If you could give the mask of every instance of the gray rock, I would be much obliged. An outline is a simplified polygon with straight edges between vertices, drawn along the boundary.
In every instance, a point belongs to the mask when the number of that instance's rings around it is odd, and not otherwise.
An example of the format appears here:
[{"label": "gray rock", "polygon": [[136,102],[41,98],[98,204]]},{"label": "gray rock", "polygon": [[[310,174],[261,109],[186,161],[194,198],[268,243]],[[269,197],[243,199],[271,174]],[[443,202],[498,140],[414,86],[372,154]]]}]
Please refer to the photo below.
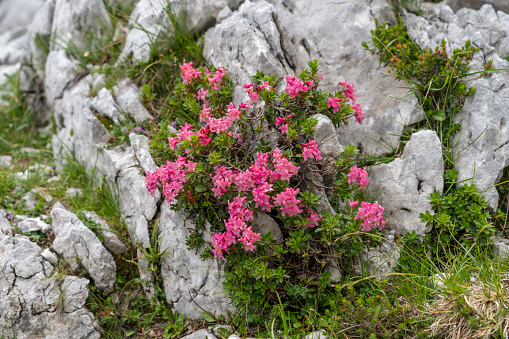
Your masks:
[{"label": "gray rock", "polygon": [[233,12],[232,11],[229,7],[226,7],[218,13],[217,19],[217,23],[220,23],[232,15]]},{"label": "gray rock", "polygon": [[147,218],[142,215],[138,212],[135,212],[134,215],[127,217],[125,221],[131,241],[134,247],[139,245],[143,248],[148,248],[150,245],[150,236],[148,228],[148,223]]},{"label": "gray rock", "polygon": [[29,25],[33,20],[35,15],[44,2],[44,0],[29,0],[20,2],[16,0],[3,0],[0,4],[0,12],[2,15],[0,18],[0,32],[5,32],[11,29]]},{"label": "gray rock", "polygon": [[11,166],[13,158],[9,155],[4,155],[0,156],[0,169],[3,169],[8,168]]},{"label": "gray rock", "polygon": [[85,305],[88,294],[88,280],[69,276],[60,281],[51,276],[54,267],[40,255],[41,248],[24,237],[17,235],[13,237],[0,234],[0,332],[8,338],[13,337],[26,339],[39,337],[61,339],[100,338],[99,326],[94,316],[86,309]]},{"label": "gray rock", "polygon": [[228,71],[231,78],[236,85],[234,93],[234,102],[237,104],[246,98],[242,84],[252,82],[250,77],[256,74],[257,70],[263,71],[264,73],[277,75],[281,79],[288,75],[293,75],[297,64],[296,54],[292,44],[274,6],[264,1],[253,3],[247,1],[240,6],[239,10],[206,33],[204,43],[204,56],[212,65],[225,67]]},{"label": "gray rock", "polygon": [[23,201],[25,201],[25,208],[28,210],[34,210],[37,204],[37,197],[39,194],[36,189],[32,189],[32,190],[26,193],[22,198]]},{"label": "gray rock", "polygon": [[219,261],[212,259],[201,260],[199,254],[195,254],[194,250],[189,251],[186,246],[186,238],[190,233],[189,228],[195,227],[191,222],[184,223],[184,217],[179,213],[170,209],[169,205],[163,201],[161,208],[161,215],[158,225],[161,239],[160,246],[161,250],[167,250],[169,254],[163,257],[161,272],[167,302],[179,313],[191,319],[201,319],[203,312],[195,303],[201,306],[205,311],[209,312],[215,316],[226,315],[228,310],[233,310],[233,306],[223,288],[224,274],[222,266]]},{"label": "gray rock", "polygon": [[78,196],[78,197],[82,195],[83,193],[83,189],[74,187],[70,187],[72,188],[67,189],[66,194],[65,193],[66,198],[74,198]]},{"label": "gray rock", "polygon": [[88,218],[92,220],[101,225],[102,230],[100,233],[104,238],[103,244],[106,249],[117,255],[120,254],[125,253],[127,250],[125,245],[116,234],[108,223],[94,212],[92,211],[83,211],[84,215]]},{"label": "gray rock", "polygon": [[97,111],[101,115],[110,119],[115,123],[119,125],[126,119],[121,112],[110,91],[106,88],[102,88],[99,92],[97,96],[92,99],[91,103],[91,107]]},{"label": "gray rock", "polygon": [[325,331],[321,330],[323,331],[318,331],[307,334],[304,338],[305,339],[326,339],[328,338],[325,332]]},{"label": "gray rock", "polygon": [[14,229],[13,228],[10,223],[10,222],[7,218],[6,214],[4,210],[0,209],[0,233],[7,233]]},{"label": "gray rock", "polygon": [[343,148],[337,138],[338,134],[332,122],[329,118],[324,115],[320,114],[315,114],[312,118],[316,119],[318,122],[315,127],[316,131],[313,137],[316,141],[320,150],[322,151],[322,157],[329,156],[333,158],[337,158],[343,152]]},{"label": "gray rock", "polygon": [[136,122],[140,124],[153,119],[153,118],[148,111],[143,105],[140,99],[139,90],[136,85],[132,83],[129,79],[125,79],[124,81],[120,82],[114,90],[116,97],[116,101],[121,109],[131,117]]},{"label": "gray rock", "polygon": [[[9,77],[14,77],[19,73],[20,69],[20,64],[15,64],[17,65],[0,65],[0,86],[4,88],[8,86],[4,86],[9,82]],[[6,106],[10,104],[4,100],[1,97],[4,95],[12,95],[12,90],[11,92],[4,90],[0,90],[0,106],[6,105]]]},{"label": "gray rock", "polygon": [[29,43],[33,66],[36,71],[43,71],[46,60],[47,53],[44,48],[40,43],[43,42],[49,46],[50,42],[51,31],[55,2],[55,0],[46,0],[41,8],[37,12],[28,30],[29,38]]},{"label": "gray rock", "polygon": [[461,9],[466,7],[474,9],[480,9],[483,5],[487,4],[491,5],[496,9],[504,12],[509,14],[509,3],[505,0],[447,0],[446,2],[448,6],[450,6],[455,12]]},{"label": "gray rock", "polygon": [[283,242],[283,235],[277,223],[272,217],[267,214],[262,212],[257,212],[257,218],[254,219],[251,225],[254,232],[261,234],[265,234],[271,232],[272,236],[276,238],[278,244]]},{"label": "gray rock", "polygon": [[47,102],[51,107],[55,99],[61,98],[68,83],[75,79],[78,66],[76,61],[68,58],[65,51],[62,50],[58,51],[51,51],[47,57],[45,69],[45,80],[44,84]]},{"label": "gray rock", "polygon": [[182,337],[182,339],[216,339],[216,336],[215,336],[207,330],[205,329],[201,329],[189,335]]},{"label": "gray rock", "polygon": [[[473,182],[479,191],[485,191],[483,195],[490,209],[496,209],[498,202],[498,194],[494,185],[498,183],[503,173],[503,169],[509,165],[509,139],[507,123],[507,106],[509,102],[509,74],[505,72],[499,72],[486,77],[478,77],[471,80],[467,85],[476,88],[477,92],[466,99],[462,111],[454,117],[454,122],[461,125],[461,132],[457,134],[453,142],[456,147],[454,160],[455,167],[458,171],[458,181],[465,181],[461,184]],[[410,14],[405,19],[410,36],[421,46],[433,48],[439,44],[441,39],[445,39],[449,49],[463,46],[467,39],[471,39],[472,45],[480,48],[470,63],[471,73],[478,72],[484,70],[484,63],[491,58],[495,69],[509,69],[509,62],[500,58],[496,51],[495,47],[489,45],[483,36],[488,35],[490,41],[495,44],[500,34],[500,27],[505,27],[506,33],[509,28],[507,24],[509,18],[500,12],[496,14],[490,6],[483,6],[480,11],[460,10],[457,14],[459,19],[452,19],[451,23],[441,23],[438,19],[417,17]],[[464,29],[460,26],[466,25]]]},{"label": "gray rock", "polygon": [[56,209],[60,209],[67,210],[64,206],[60,201],[58,201],[53,205],[52,210],[52,211]]},{"label": "gray rock", "polygon": [[364,249],[361,254],[357,259],[354,265],[354,268],[356,272],[362,275],[374,276],[375,275],[383,276],[393,272],[397,268],[400,255],[400,247],[396,244],[394,233],[387,235],[380,247]]},{"label": "gray rock", "polygon": [[0,36],[0,40],[2,43],[2,48],[0,51],[0,64],[5,64],[26,63],[31,59],[29,45],[29,37],[27,33],[26,27],[21,27],[5,33]]},{"label": "gray rock", "polygon": [[85,46],[86,34],[100,34],[103,27],[110,28],[111,24],[107,10],[102,0],[55,0],[51,37],[52,41],[51,46],[51,50],[64,49],[71,43],[79,49],[83,50],[88,49],[96,49],[102,47],[97,45]]},{"label": "gray rock", "polygon": [[56,265],[56,264],[58,260],[57,256],[53,253],[52,253],[50,249],[49,250],[48,248],[43,251],[42,251],[40,255],[45,259],[51,263],[51,264]]},{"label": "gray rock", "polygon": [[414,96],[408,94],[406,90],[401,88],[405,85],[392,77],[382,77],[386,72],[386,68],[380,68],[378,56],[372,55],[360,46],[361,42],[371,40],[370,30],[375,29],[373,16],[378,15],[381,20],[394,21],[392,10],[386,1],[373,1],[369,0],[349,1],[297,0],[291,1],[275,0],[275,7],[281,21],[287,29],[296,51],[296,72],[300,72],[310,59],[317,59],[321,62],[319,67],[323,77],[320,87],[325,91],[333,91],[341,89],[337,81],[353,82],[359,96],[358,101],[366,115],[362,125],[355,123],[353,117],[349,126],[342,129],[338,136],[338,141],[345,146],[352,142],[364,153],[381,155],[389,153],[396,148],[404,127],[420,121],[424,118]]},{"label": "gray rock", "polygon": [[[137,259],[140,277],[141,282],[143,283],[143,287],[145,294],[148,299],[152,299],[154,297],[155,293],[154,276],[154,272],[150,268],[150,264],[149,260]],[[143,252],[139,249],[137,249],[137,258],[143,258],[144,256]]]},{"label": "gray rock", "polygon": [[150,153],[149,139],[145,136],[134,133],[129,134],[130,143],[134,151],[136,157],[140,165],[146,173],[149,172],[153,172],[157,169],[154,161]]},{"label": "gray rock", "polygon": [[48,233],[51,229],[51,226],[46,223],[43,221],[38,217],[36,218],[29,218],[19,222],[17,225],[20,230],[22,233],[31,232],[35,232],[40,231],[44,233]]},{"label": "gray rock", "polygon": [[52,221],[52,226],[55,237],[52,246],[54,250],[65,258],[73,270],[77,270],[79,266],[75,259],[78,258],[81,265],[87,269],[99,290],[111,291],[115,282],[116,276],[116,266],[112,256],[104,247],[94,233],[87,228],[75,214],[62,209],[56,209],[54,208],[51,213]]},{"label": "gray rock", "polygon": [[506,261],[509,257],[509,239],[506,239],[498,237],[492,237],[493,243],[492,247],[494,255],[500,258],[501,260]]},{"label": "gray rock", "polygon": [[443,177],[444,169],[441,144],[435,131],[425,130],[413,134],[410,140],[406,145],[402,156],[387,164],[383,164],[373,167],[370,172],[371,181],[367,191],[371,196],[378,197],[381,205],[385,208],[384,215],[389,221],[385,228],[396,230],[397,234],[404,234],[415,230],[417,234],[423,235],[431,230],[425,224],[420,222],[419,214],[431,209],[431,203],[427,199],[430,193],[437,191],[442,192],[443,188]]}]

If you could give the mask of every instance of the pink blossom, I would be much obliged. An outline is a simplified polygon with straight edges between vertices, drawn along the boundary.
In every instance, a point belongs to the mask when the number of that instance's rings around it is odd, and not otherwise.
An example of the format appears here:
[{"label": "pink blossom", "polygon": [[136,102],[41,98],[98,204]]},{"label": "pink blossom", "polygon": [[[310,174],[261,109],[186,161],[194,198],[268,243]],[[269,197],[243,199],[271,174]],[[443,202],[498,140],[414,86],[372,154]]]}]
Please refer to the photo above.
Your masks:
[{"label": "pink blossom", "polygon": [[231,101],[229,105],[227,105],[227,117],[233,121],[234,120],[240,120],[241,113],[240,110],[235,107]]},{"label": "pink blossom", "polygon": [[295,166],[292,162],[285,158],[283,156],[274,162],[274,172],[270,177],[270,181],[279,180],[283,180],[289,182],[292,177],[298,173],[300,167]]},{"label": "pink blossom", "polygon": [[234,174],[232,170],[227,170],[226,167],[222,166],[221,167],[215,166],[214,171],[215,169],[215,176],[210,175],[214,186],[212,189],[216,198],[218,198],[222,196],[232,184],[234,179]]},{"label": "pink blossom", "polygon": [[333,97],[335,98],[328,98],[327,107],[330,108],[332,107],[333,109],[334,114],[339,112],[339,109],[343,100],[343,99]]},{"label": "pink blossom", "polygon": [[231,216],[228,221],[225,221],[225,226],[226,230],[230,232],[237,237],[240,237],[242,233],[247,227],[247,225],[245,221],[237,216]]},{"label": "pink blossom", "polygon": [[249,170],[251,173],[251,177],[255,184],[262,184],[267,181],[267,179],[272,172],[266,166],[262,166],[254,165],[249,168]]},{"label": "pink blossom", "polygon": [[179,137],[180,141],[186,140],[190,140],[194,134],[195,133],[191,130],[193,126],[186,122],[184,126],[182,126],[179,132]]},{"label": "pink blossom", "polygon": [[257,247],[253,244],[263,238],[258,233],[254,232],[253,232],[251,227],[249,227],[244,230],[242,238],[238,239],[244,244],[244,249],[248,251],[253,251]]},{"label": "pink blossom", "polygon": [[248,198],[246,197],[237,196],[232,202],[228,201],[228,207],[229,213],[231,217],[237,217],[244,220],[244,221],[253,220],[253,211],[245,207],[243,203]]},{"label": "pink blossom", "polygon": [[256,157],[255,165],[260,166],[266,166],[269,160],[269,153],[258,152],[256,153],[257,159]]},{"label": "pink blossom", "polygon": [[353,212],[353,208],[357,206],[359,202],[357,201],[355,201],[349,200],[349,202],[351,209],[351,213]]},{"label": "pink blossom", "polygon": [[380,206],[377,202],[371,204],[367,202],[362,202],[361,206],[358,211],[357,215],[355,216],[354,220],[358,220],[362,221],[361,225],[362,227],[360,231],[367,232],[371,230],[376,227],[379,227],[379,230],[382,230],[385,225],[388,221],[383,219],[383,215],[384,207]]},{"label": "pink blossom", "polygon": [[318,79],[319,81],[323,81],[323,78],[320,72],[317,73]]},{"label": "pink blossom", "polygon": [[347,176],[348,180],[348,184],[354,183],[358,182],[360,185],[359,190],[364,189],[369,182],[370,182],[370,178],[368,178],[368,174],[365,167],[362,169],[355,166],[354,166],[350,169],[350,173]]},{"label": "pink blossom", "polygon": [[171,150],[174,151],[176,146],[179,142],[178,137],[168,137],[168,142]]},{"label": "pink blossom", "polygon": [[314,157],[316,161],[317,161],[322,159],[321,155],[321,151],[318,147],[315,140],[309,140],[308,144],[301,143],[301,146],[303,146],[303,151],[302,155],[303,155],[305,161],[309,158]]},{"label": "pink blossom", "polygon": [[239,105],[239,109],[244,109],[249,112],[249,105],[245,103],[240,103]]},{"label": "pink blossom", "polygon": [[205,102],[206,102],[206,97],[208,96],[209,92],[208,90],[204,90],[203,88],[200,88],[197,94],[197,99],[201,100]]},{"label": "pink blossom", "polygon": [[350,106],[353,108],[355,112],[356,122],[362,125],[362,122],[365,117],[365,114],[362,113],[362,108],[359,103],[355,103]]},{"label": "pink blossom", "polygon": [[296,197],[300,190],[299,187],[295,190],[291,188],[287,188],[286,190],[280,193],[275,197],[273,197],[274,203],[279,206],[283,216],[287,215],[291,217],[297,215],[303,211],[299,207],[301,200],[297,199]]},{"label": "pink blossom", "polygon": [[344,87],[343,92],[347,99],[347,101],[350,100],[353,102],[355,102],[358,97],[358,96],[355,95],[356,90],[353,83],[352,84],[348,84],[347,81],[341,82],[340,80],[339,85],[340,85]]},{"label": "pink blossom", "polygon": [[303,81],[300,80],[295,77],[288,76],[285,78],[286,80],[287,85],[284,91],[286,93],[293,97],[297,96],[301,91],[306,93],[309,89],[309,87],[305,85]]},{"label": "pink blossom", "polygon": [[286,118],[277,117],[276,120],[276,125],[279,125],[283,123],[288,119]]},{"label": "pink blossom", "polygon": [[259,99],[258,93],[254,90],[254,86],[251,84],[244,84],[245,91],[248,95],[250,99],[250,103],[256,103],[260,100]]},{"label": "pink blossom", "polygon": [[193,62],[189,62],[188,64],[184,63],[180,65],[179,66],[181,70],[181,76],[185,84],[189,84],[193,81],[191,80],[197,78],[203,73],[198,71],[192,67]]},{"label": "pink blossom", "polygon": [[280,126],[279,129],[280,130],[282,134],[286,134],[288,131],[289,126],[288,124],[284,124]]},{"label": "pink blossom", "polygon": [[213,117],[211,111],[213,110],[205,105],[203,105],[203,108],[200,113],[200,121],[206,123],[208,123],[210,119],[214,118]]},{"label": "pink blossom", "polygon": [[251,173],[249,170],[245,170],[247,171],[238,174],[235,178],[235,184],[238,188],[238,192],[243,192],[247,191],[252,188],[253,188],[255,183]]},{"label": "pink blossom", "polygon": [[310,217],[307,218],[307,224],[303,225],[303,227],[304,229],[311,228],[319,225],[317,224],[322,221],[322,217],[319,215],[315,213],[311,213]]},{"label": "pink blossom", "polygon": [[268,84],[268,81],[264,82],[262,82],[262,84],[257,86],[257,89],[259,90],[263,89],[270,90],[273,88]]},{"label": "pink blossom", "polygon": [[226,117],[217,119],[214,118],[210,119],[209,124],[211,131],[217,133],[221,133],[226,131],[231,128],[232,124],[233,126],[233,122],[229,117]]},{"label": "pink blossom", "polygon": [[265,211],[270,212],[273,205],[270,204],[270,196],[266,194],[271,191],[272,191],[272,189],[273,185],[266,182],[265,182],[252,191],[253,195],[253,199],[255,202],[255,208],[259,208],[263,211]]},{"label": "pink blossom", "polygon": [[226,70],[224,68],[220,67],[218,67],[218,69],[212,78],[209,78],[209,85],[210,85],[212,90],[218,90],[223,78],[226,74]]}]

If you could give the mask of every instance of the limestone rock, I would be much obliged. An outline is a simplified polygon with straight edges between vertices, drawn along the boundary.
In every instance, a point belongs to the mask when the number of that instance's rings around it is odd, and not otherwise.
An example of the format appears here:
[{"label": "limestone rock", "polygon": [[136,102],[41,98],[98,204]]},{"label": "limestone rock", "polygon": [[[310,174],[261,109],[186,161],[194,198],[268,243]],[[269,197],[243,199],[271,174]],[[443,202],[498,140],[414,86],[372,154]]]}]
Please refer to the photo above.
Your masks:
[{"label": "limestone rock", "polygon": [[156,168],[155,163],[150,153],[149,139],[145,136],[136,134],[137,133],[132,133],[129,135],[130,143],[134,151],[136,157],[141,166],[145,172],[154,172]]},{"label": "limestone rock", "polygon": [[48,248],[41,252],[41,256],[52,264],[55,266],[58,260],[57,256],[53,253],[52,253],[50,249],[48,249]]},{"label": "limestone rock", "polygon": [[389,273],[392,273],[397,266],[400,255],[400,249],[396,242],[394,233],[387,235],[380,247],[364,249],[361,254],[357,259],[354,268],[358,274],[373,276],[371,275],[385,275]]},{"label": "limestone rock", "polygon": [[[352,142],[364,153],[381,155],[390,153],[392,149],[380,145],[388,144],[395,148],[405,125],[416,123],[424,118],[414,96],[407,93],[402,82],[398,82],[394,77],[382,77],[387,69],[379,67],[379,58],[361,47],[361,42],[371,40],[370,30],[375,29],[374,19],[373,15],[377,15],[381,21],[394,21],[391,6],[385,1],[359,0],[351,1],[292,0],[274,0],[275,6],[281,22],[287,29],[296,51],[296,73],[306,68],[309,59],[318,59],[320,63],[320,71],[323,77],[320,87],[325,91],[339,90],[338,81],[353,82],[359,96],[357,102],[363,107],[366,117],[362,125],[355,123],[353,117],[349,126],[342,129],[338,136],[338,141],[345,146]],[[395,100],[404,96],[405,100]]]},{"label": "limestone rock", "polygon": [[9,155],[4,155],[0,156],[0,169],[3,169],[8,168],[11,166],[13,158]]},{"label": "limestone rock", "polygon": [[86,227],[76,215],[66,210],[53,208],[51,214],[53,231],[55,235],[55,239],[52,245],[53,249],[65,258],[73,270],[80,268],[75,258],[78,258],[81,265],[87,269],[99,290],[111,291],[115,282],[116,276],[116,266],[112,256],[104,247],[94,233]]},{"label": "limestone rock", "polygon": [[234,100],[236,105],[246,97],[242,87],[243,83],[251,83],[251,76],[255,75],[258,69],[266,74],[275,74],[281,79],[288,75],[293,75],[297,63],[295,51],[284,26],[274,6],[264,1],[254,2],[247,1],[240,6],[239,10],[206,33],[204,44],[204,56],[212,65],[226,67],[233,82],[237,85],[234,92]]},{"label": "limestone rock", "polygon": [[493,244],[492,246],[494,255],[499,257],[500,259],[504,261],[508,259],[509,257],[509,239],[506,239],[498,237],[493,237],[492,240],[493,240]]},{"label": "limestone rock", "polygon": [[26,27],[20,27],[6,32],[0,36],[0,40],[2,48],[0,51],[0,64],[5,64],[26,63],[31,59],[30,55],[29,44],[29,37],[27,33]]},{"label": "limestone rock", "polygon": [[101,233],[104,239],[103,245],[107,249],[113,253],[118,255],[126,252],[126,246],[114,232],[110,225],[106,221],[100,217],[95,212],[91,211],[83,211],[84,215],[88,218],[92,220],[101,225],[102,230]]},{"label": "limestone rock", "polygon": [[17,225],[21,232],[25,233],[28,232],[33,232],[40,231],[44,233],[48,233],[51,229],[51,226],[46,223],[43,221],[38,217],[39,218],[29,218],[19,222],[18,225]]},{"label": "limestone rock", "polygon": [[182,339],[216,339],[216,336],[215,336],[207,330],[205,329],[201,329],[189,335],[182,337]]},{"label": "limestone rock", "polygon": [[128,78],[120,83],[115,89],[116,97],[116,101],[122,110],[130,116],[135,121],[140,124],[153,119],[153,118],[148,111],[143,105],[140,99],[139,91],[136,85],[132,83]]},{"label": "limestone rock", "polygon": [[0,333],[7,337],[13,337],[26,339],[39,337],[61,339],[79,339],[83,338],[94,339],[101,338],[96,318],[84,307],[88,296],[88,280],[69,276],[61,280],[51,279],[52,265],[39,254],[41,250],[38,245],[19,235],[13,237],[0,234]]},{"label": "limestone rock", "polygon": [[83,193],[83,189],[74,187],[70,187],[72,188],[67,189],[65,196],[69,199],[69,198],[73,198],[81,196]]},{"label": "limestone rock", "polygon": [[37,12],[28,30],[30,51],[33,65],[35,70],[39,71],[43,71],[46,60],[46,52],[40,43],[43,42],[49,46],[51,33],[55,0],[46,0],[42,6]]},{"label": "limestone rock", "polygon": [[509,3],[505,0],[447,0],[447,5],[451,7],[455,12],[463,8],[480,9],[484,5],[488,4],[493,6],[497,10],[502,11],[509,14]]},{"label": "limestone rock", "polygon": [[97,96],[92,99],[91,103],[91,107],[96,110],[99,114],[112,120],[116,124],[121,125],[122,122],[125,121],[125,118],[121,112],[110,91],[106,88],[102,88],[99,92]]},{"label": "limestone rock", "polygon": [[64,90],[69,82],[73,80],[76,76],[77,68],[77,62],[68,58],[65,51],[62,50],[58,51],[51,51],[48,56],[46,61],[45,72],[46,75],[45,80],[45,92],[48,104],[51,106],[55,99],[62,97]]},{"label": "limestone rock", "polygon": [[343,148],[338,139],[338,135],[337,131],[332,122],[329,118],[324,115],[320,114],[316,114],[311,117],[318,121],[315,127],[316,131],[315,135],[313,136],[317,143],[319,148],[322,152],[322,157],[329,156],[336,158],[343,152]]},{"label": "limestone rock", "polygon": [[415,230],[417,234],[423,235],[429,231],[425,224],[420,222],[419,214],[431,209],[431,203],[427,199],[430,193],[437,191],[442,192],[443,188],[443,177],[444,169],[441,144],[435,131],[425,130],[413,134],[410,140],[406,145],[402,156],[387,164],[383,164],[373,167],[370,172],[371,181],[368,187],[368,194],[379,198],[380,204],[385,208],[384,217],[390,219],[385,228],[395,230],[399,234],[404,234]]},{"label": "limestone rock", "polygon": [[191,319],[201,319],[203,311],[196,306],[195,302],[205,310],[216,316],[226,315],[227,310],[233,310],[233,306],[222,286],[224,279],[224,274],[222,266],[219,261],[212,259],[201,260],[199,254],[195,254],[194,250],[189,251],[186,246],[186,238],[190,233],[189,228],[195,227],[191,222],[184,223],[184,217],[179,213],[170,209],[167,203],[163,202],[161,208],[161,216],[158,224],[161,240],[160,244],[161,250],[167,250],[169,254],[163,257],[161,272],[167,301],[179,313]]},{"label": "limestone rock", "polygon": [[1,233],[7,233],[14,229],[13,228],[10,223],[4,210],[0,209],[0,235],[1,237]]},{"label": "limestone rock", "polygon": [[276,238],[278,244],[283,242],[283,235],[279,226],[275,220],[270,216],[266,213],[258,212],[256,217],[253,221],[251,226],[254,232],[261,234],[265,234],[271,232],[272,236]]},{"label": "limestone rock", "polygon": [[22,26],[26,26],[30,24],[39,9],[43,4],[45,0],[28,0],[24,1],[10,0],[4,0],[0,2],[0,13],[2,13],[0,20],[0,32],[5,32],[14,28],[18,28]]}]

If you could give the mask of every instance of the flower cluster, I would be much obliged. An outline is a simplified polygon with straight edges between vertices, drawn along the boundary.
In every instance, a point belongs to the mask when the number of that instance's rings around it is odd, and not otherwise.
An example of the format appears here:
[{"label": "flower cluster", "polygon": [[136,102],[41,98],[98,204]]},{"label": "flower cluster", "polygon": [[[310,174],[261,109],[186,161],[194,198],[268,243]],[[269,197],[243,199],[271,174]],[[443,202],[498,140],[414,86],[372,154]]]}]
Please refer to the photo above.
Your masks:
[{"label": "flower cluster", "polygon": [[311,140],[307,143],[309,144],[302,143],[301,146],[303,146],[303,152],[302,154],[304,158],[304,160],[314,157],[316,161],[318,161],[322,159],[321,154],[321,150],[319,149],[317,144],[315,140]]},{"label": "flower cluster", "polygon": [[[358,210],[357,214],[354,218],[354,220],[360,220],[362,225],[361,231],[366,232],[370,231],[378,226],[378,230],[382,230],[385,225],[388,221],[387,219],[383,220],[383,214],[384,208],[376,202],[372,204],[366,202],[362,202]],[[353,201],[349,200],[350,206],[353,213],[353,207],[356,207],[359,203],[359,201]]]},{"label": "flower cluster", "polygon": [[193,79],[195,79],[199,77],[202,73],[203,72],[198,71],[192,67],[193,63],[189,62],[190,63],[183,63],[183,64],[179,66],[181,70],[181,76],[185,84],[189,84],[192,83]]},{"label": "flower cluster", "polygon": [[354,113],[356,118],[356,122],[357,122],[362,125],[363,118],[364,120],[366,114],[362,113],[362,107],[356,101],[357,97],[359,96],[355,95],[356,90],[354,87],[353,83],[349,84],[346,81],[344,82],[339,81],[339,85],[343,86],[344,88],[343,92],[347,100],[352,102],[351,105],[352,109],[354,109]]},{"label": "flower cluster", "polygon": [[198,164],[181,156],[180,155],[175,162],[167,161],[167,164],[160,167],[153,172],[148,172],[145,180],[148,191],[153,194],[158,187],[163,187],[163,193],[168,203],[173,203],[176,197],[182,190],[187,180],[186,177],[187,172],[193,172]]},{"label": "flower cluster", "polygon": [[135,133],[147,135],[149,133],[141,127],[137,126],[139,127],[136,127],[128,133],[130,134]]},{"label": "flower cluster", "polygon": [[358,166],[354,166],[350,169],[350,173],[347,176],[348,180],[348,184],[355,183],[359,183],[360,187],[359,186],[359,190],[364,189],[370,181],[370,178],[368,178],[368,174],[365,166],[363,169],[359,168],[356,167]]},{"label": "flower cluster", "polygon": [[300,92],[307,93],[314,85],[314,81],[302,81],[295,77],[287,76],[286,79],[285,77],[287,85],[284,91],[284,92],[288,94],[292,97],[296,97]]}]

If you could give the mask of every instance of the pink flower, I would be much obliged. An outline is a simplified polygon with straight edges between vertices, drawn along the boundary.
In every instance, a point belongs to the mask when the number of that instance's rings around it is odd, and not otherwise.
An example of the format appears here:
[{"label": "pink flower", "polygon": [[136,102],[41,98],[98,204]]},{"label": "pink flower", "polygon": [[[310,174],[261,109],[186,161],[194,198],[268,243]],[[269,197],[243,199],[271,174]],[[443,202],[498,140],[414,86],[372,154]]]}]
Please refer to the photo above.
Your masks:
[{"label": "pink flower", "polygon": [[258,152],[256,153],[257,159],[256,157],[255,165],[260,166],[266,166],[269,160],[269,153]]},{"label": "pink flower", "polygon": [[179,142],[178,137],[169,137],[168,140],[169,145],[171,150],[174,151],[176,146]]},{"label": "pink flower", "polygon": [[218,67],[218,69],[212,78],[209,78],[209,85],[210,85],[212,90],[218,90],[223,78],[226,74],[226,70],[224,68],[220,67]]},{"label": "pink flower", "polygon": [[258,92],[254,91],[254,86],[251,84],[244,84],[245,91],[248,95],[250,99],[250,103],[257,103],[259,100]]},{"label": "pink flower", "polygon": [[321,151],[318,147],[315,140],[310,140],[308,144],[301,143],[301,146],[303,146],[303,151],[302,155],[303,155],[305,161],[309,158],[314,157],[316,161],[317,161],[322,159],[321,155]]},{"label": "pink flower", "polygon": [[370,178],[368,178],[368,174],[365,167],[362,169],[355,166],[354,166],[350,169],[350,173],[347,176],[348,180],[348,184],[354,183],[357,182],[360,184],[359,190],[364,189],[369,182],[370,182]]},{"label": "pink flower", "polygon": [[286,134],[288,131],[289,126],[288,124],[284,124],[280,126],[279,129],[280,130],[282,134]]},{"label": "pink flower", "polygon": [[206,123],[208,123],[210,119],[214,118],[213,117],[211,111],[213,110],[205,105],[203,105],[203,108],[201,112],[200,113],[200,121]]},{"label": "pink flower", "polygon": [[318,79],[319,81],[323,81],[323,78],[320,72],[317,73]]},{"label": "pink flower", "polygon": [[332,107],[333,109],[334,114],[339,112],[339,109],[343,100],[344,99],[338,98],[328,98],[327,107],[330,108]]},{"label": "pink flower", "polygon": [[279,125],[283,123],[288,119],[286,118],[277,117],[276,120],[276,125]]},{"label": "pink flower", "polygon": [[356,122],[362,125],[362,122],[365,117],[365,114],[362,113],[362,108],[359,103],[355,103],[350,106],[353,108],[355,112]]},{"label": "pink flower", "polygon": [[201,100],[205,102],[206,102],[206,97],[208,96],[209,92],[208,90],[203,90],[203,88],[200,88],[198,92],[196,98],[197,96],[197,99]]},{"label": "pink flower", "polygon": [[248,197],[243,197],[237,196],[232,202],[228,201],[228,207],[229,213],[231,217],[237,217],[244,220],[244,221],[253,220],[253,211],[247,208],[243,205],[243,203],[247,198]]},{"label": "pink flower", "polygon": [[350,100],[353,102],[355,102],[358,97],[358,96],[355,95],[356,90],[354,87],[353,82],[352,84],[348,84],[347,81],[343,82],[342,83],[340,80],[339,85],[344,86],[343,92],[347,99],[347,101]]},{"label": "pink flower", "polygon": [[263,238],[257,233],[253,232],[251,227],[249,227],[244,230],[242,238],[238,239],[244,244],[244,249],[248,251],[253,251],[257,247],[253,244]]},{"label": "pink flower", "polygon": [[220,133],[225,132],[229,129],[230,129],[233,124],[233,121],[228,117],[224,117],[226,118],[218,118],[220,119],[211,118],[208,125],[210,126],[211,131],[219,134]]},{"label": "pink flower", "polygon": [[249,105],[245,103],[240,103],[239,105],[239,109],[244,109],[249,112]]},{"label": "pink flower", "polygon": [[234,177],[233,171],[225,169],[227,168],[223,166],[220,167],[215,166],[214,171],[215,169],[215,176],[210,175],[214,186],[215,187],[211,189],[214,193],[214,197],[218,198],[228,191],[227,190],[231,185],[233,183]]},{"label": "pink flower", "polygon": [[304,225],[303,226],[304,229],[311,228],[319,225],[317,224],[322,221],[322,217],[319,215],[315,213],[311,213],[310,217],[306,218],[308,223]]},{"label": "pink flower", "polygon": [[362,221],[361,226],[362,226],[361,231],[366,232],[371,230],[376,227],[379,227],[379,230],[382,230],[385,225],[388,221],[383,219],[383,215],[384,207],[381,206],[376,202],[372,204],[366,202],[362,202],[361,206],[358,211],[357,215],[355,216],[354,220],[358,220]]},{"label": "pink flower", "polygon": [[273,205],[270,204],[270,196],[266,194],[271,191],[272,191],[272,189],[273,185],[266,182],[265,182],[252,191],[253,195],[253,199],[255,202],[255,208],[259,208],[263,211],[265,211],[270,212]]},{"label": "pink flower", "polygon": [[355,201],[349,200],[349,202],[351,209],[351,213],[353,212],[353,208],[357,206],[359,202],[357,201]]},{"label": "pink flower", "polygon": [[240,120],[241,113],[240,110],[235,107],[231,101],[229,105],[227,105],[227,117],[232,120]]},{"label": "pink flower", "polygon": [[198,71],[192,67],[193,62],[189,62],[188,64],[184,63],[180,65],[179,66],[181,70],[181,76],[185,84],[189,84],[193,81],[191,80],[197,78],[203,73]]},{"label": "pink flower", "polygon": [[270,181],[279,180],[283,180],[289,182],[292,177],[297,174],[300,167],[295,166],[294,164],[287,159],[282,157],[274,161],[274,172],[270,177]]},{"label": "pink flower", "polygon": [[235,178],[235,184],[238,188],[239,193],[240,192],[244,192],[254,187],[254,180],[249,170],[245,170],[247,171],[238,174]]},{"label": "pink flower", "polygon": [[262,82],[262,84],[257,86],[258,91],[259,90],[264,89],[269,90],[273,88],[268,84],[268,80],[267,82]]},{"label": "pink flower", "polygon": [[283,216],[287,215],[291,217],[303,212],[299,207],[300,202],[302,201],[296,198],[296,197],[300,190],[298,188],[295,190],[291,188],[287,188],[286,190],[280,193],[275,197],[273,197],[275,204],[279,206]]}]

